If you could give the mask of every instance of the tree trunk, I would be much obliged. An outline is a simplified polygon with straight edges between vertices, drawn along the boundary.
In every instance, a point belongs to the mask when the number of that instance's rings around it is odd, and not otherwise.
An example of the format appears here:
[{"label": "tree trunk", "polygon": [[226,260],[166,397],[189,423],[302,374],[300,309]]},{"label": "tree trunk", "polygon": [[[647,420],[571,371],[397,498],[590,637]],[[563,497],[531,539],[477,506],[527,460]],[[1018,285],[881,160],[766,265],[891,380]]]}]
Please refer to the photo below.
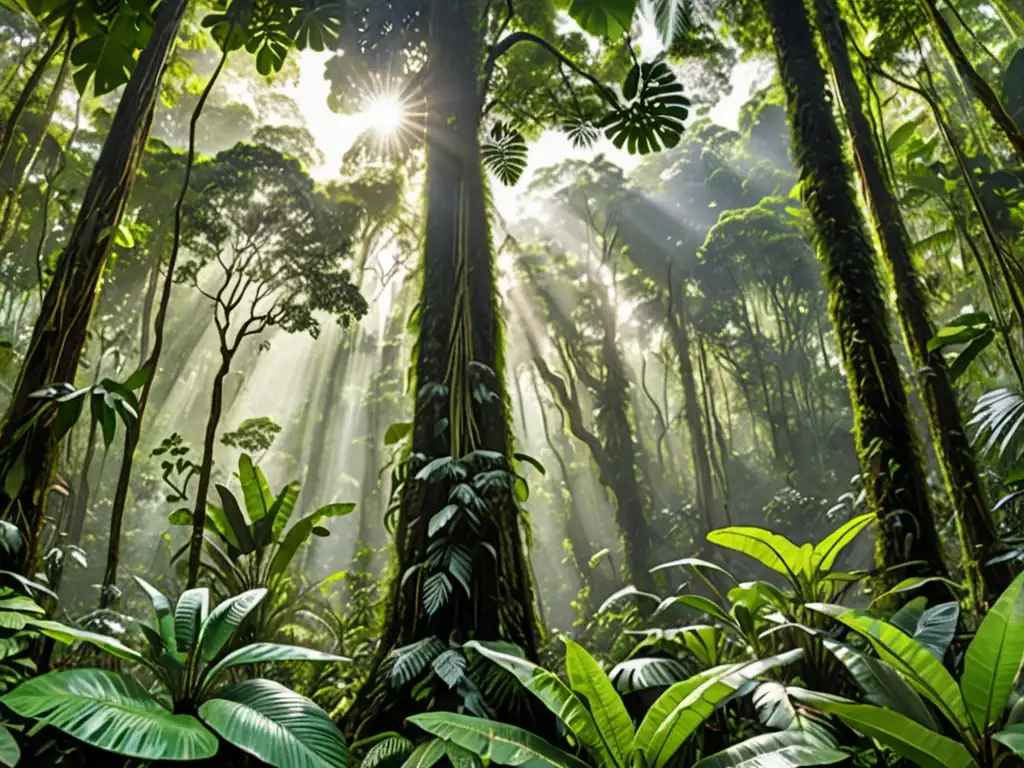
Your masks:
[{"label": "tree trunk", "polygon": [[[74,31],[72,28],[66,35],[66,48],[56,80],[44,108],[44,119],[39,128],[39,134],[27,156],[22,174],[17,172],[20,163],[16,160],[11,164],[15,172],[15,179],[4,203],[3,212],[0,216],[0,249],[8,242],[18,219],[19,204],[25,183],[35,164],[44,145],[53,117],[57,110],[71,64],[71,54],[75,39]],[[3,160],[0,156],[0,167],[3,167]]]},{"label": "tree trunk", "polygon": [[938,8],[935,0],[924,0],[924,6],[947,52],[967,86],[975,94],[1014,150],[1019,162],[1024,163],[1024,133],[1007,110],[995,91],[971,63],[956,38],[951,26]]},{"label": "tree trunk", "polygon": [[0,126],[0,169],[5,165],[16,135],[18,124],[36,90],[39,86],[47,68],[62,46],[67,36],[73,28],[73,14],[68,13],[50,44],[43,53],[33,70],[14,105],[6,122]]},{"label": "tree trunk", "polygon": [[144,152],[162,76],[188,1],[167,0],[159,6],[154,31],[126,87],[92,175],[74,227],[42,305],[29,348],[0,433],[0,442],[4,455],[0,459],[4,478],[23,473],[21,482],[5,482],[0,501],[4,519],[17,523],[25,540],[19,568],[31,573],[45,516],[45,496],[52,477],[56,447],[53,438],[53,422],[37,420],[40,402],[30,395],[52,382],[74,382],[96,299],[99,282]]},{"label": "tree trunk", "polygon": [[216,438],[223,407],[224,389],[224,382],[231,368],[233,352],[222,345],[221,352],[221,364],[214,378],[209,413],[206,426],[202,458],[198,476],[191,535],[189,545],[187,589],[194,588],[197,583],[201,561],[206,515],[207,496],[210,488]]},{"label": "tree trunk", "polygon": [[928,345],[933,336],[926,300],[909,245],[910,239],[898,204],[886,180],[845,41],[843,20],[835,0],[815,0],[817,19],[839,88],[844,113],[869,204],[875,220],[884,257],[891,271],[897,298],[896,304],[905,344],[918,375],[918,385],[926,410],[935,451],[955,510],[965,572],[976,606],[996,597],[1011,583],[1012,575],[1007,566],[985,569],[981,566],[996,554],[997,535],[989,515],[989,504],[941,349],[929,352]]},{"label": "tree trunk", "polygon": [[696,483],[696,507],[703,521],[705,531],[709,532],[715,528],[713,511],[714,499],[709,447],[701,412],[693,370],[688,322],[684,308],[674,306],[677,300],[670,292],[669,307],[666,317],[671,339],[679,362],[680,379],[683,387],[684,415],[690,440],[691,453]]},{"label": "tree trunk", "polygon": [[892,350],[886,310],[874,264],[874,253],[856,199],[839,132],[832,114],[825,73],[819,60],[808,14],[801,0],[765,0],[782,81],[786,93],[796,164],[801,171],[803,198],[812,218],[830,300],[829,306],[847,376],[854,413],[854,429],[868,505],[879,521],[878,553],[879,565],[889,567],[920,560],[922,564],[900,569],[900,577],[947,575],[941,544],[932,516],[917,438],[913,427],[898,362]]},{"label": "tree trunk", "polygon": [[[493,259],[479,146],[481,100],[479,96],[483,5],[479,0],[434,0],[426,18],[429,58],[425,90],[428,102],[426,191],[427,206],[418,356],[416,360],[416,406],[411,450],[432,459],[453,455],[450,437],[455,425],[439,430],[438,418],[450,411],[433,393],[447,382],[453,324],[453,295],[468,299],[470,329],[474,368],[497,399],[471,403],[479,438],[475,447],[509,456],[510,441]],[[425,560],[430,517],[448,503],[448,483],[424,483],[409,477],[403,491],[397,524],[396,551],[398,562],[386,624],[372,673],[347,716],[348,728],[358,734],[402,729],[404,717],[420,707],[409,695],[409,687],[395,691],[381,665],[391,650],[425,638],[500,639],[518,644],[531,658],[536,658],[539,638],[533,587],[524,553],[518,508],[510,494],[489,503],[482,540],[465,542],[473,549],[472,599],[457,586],[446,603],[430,616],[422,606],[418,577],[401,581],[401,575]],[[467,272],[460,276],[455,266],[461,253]],[[455,695],[438,690],[439,699]],[[494,558],[482,544],[493,548]]]}]

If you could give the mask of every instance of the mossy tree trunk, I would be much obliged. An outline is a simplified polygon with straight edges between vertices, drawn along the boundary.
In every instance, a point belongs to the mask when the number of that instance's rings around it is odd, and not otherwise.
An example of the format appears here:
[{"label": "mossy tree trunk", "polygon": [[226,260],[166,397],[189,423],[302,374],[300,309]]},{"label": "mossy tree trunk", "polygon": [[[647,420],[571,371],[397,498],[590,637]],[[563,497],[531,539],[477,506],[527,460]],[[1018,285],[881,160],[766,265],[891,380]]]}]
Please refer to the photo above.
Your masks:
[{"label": "mossy tree trunk", "polygon": [[[450,347],[455,316],[453,296],[468,297],[468,315],[459,318],[471,342],[473,371],[481,384],[497,396],[471,401],[478,437],[474,449],[510,455],[511,441],[504,381],[501,331],[479,138],[482,104],[480,96],[484,5],[480,0],[434,0],[428,17],[428,72],[425,84],[427,111],[426,228],[415,374],[416,405],[411,448],[413,454],[435,459],[453,456],[452,428],[438,422],[450,412],[448,397],[437,395],[449,380]],[[393,650],[433,636],[440,640],[499,639],[517,644],[531,657],[536,657],[539,638],[533,585],[523,546],[518,506],[510,493],[488,498],[484,534],[463,542],[473,550],[471,595],[457,586],[442,607],[429,614],[420,593],[421,578],[401,578],[427,559],[429,519],[448,504],[450,481],[427,482],[410,475],[402,489],[396,539],[397,568],[379,651],[367,682],[347,716],[347,731],[362,735],[402,729],[404,717],[425,706],[412,700],[409,685],[395,691],[389,679],[387,657]],[[440,690],[430,705],[443,709],[455,706],[456,693]]]},{"label": "mossy tree trunk", "polygon": [[880,156],[864,106],[844,37],[845,28],[836,0],[815,0],[817,20],[839,89],[846,123],[851,136],[855,155],[878,232],[884,258],[891,272],[897,299],[896,306],[905,344],[918,375],[918,386],[927,414],[935,451],[954,507],[963,557],[963,565],[976,605],[998,596],[1010,583],[1012,575],[1006,566],[986,569],[981,566],[995,554],[997,536],[988,512],[989,505],[946,364],[941,350],[929,351],[928,346],[933,334],[922,284],[911,254],[909,234],[898,204],[883,172]]},{"label": "mossy tree trunk", "polygon": [[41,402],[30,395],[51,383],[75,381],[101,277],[143,156],[164,69],[187,5],[186,0],[167,0],[159,5],[154,31],[124,91],[86,191],[77,219],[45,296],[0,435],[1,465],[5,479],[20,478],[20,482],[5,482],[0,493],[0,506],[4,518],[17,524],[25,540],[19,566],[25,573],[33,569],[45,517],[45,498],[51,482],[57,450],[53,418],[38,419]]},{"label": "mossy tree trunk", "polygon": [[857,202],[841,136],[831,110],[826,74],[819,59],[808,13],[801,0],[764,0],[781,76],[786,95],[796,164],[801,174],[803,198],[811,217],[829,296],[829,308],[847,376],[854,416],[855,437],[868,505],[879,520],[878,553],[879,565],[889,567],[917,560],[920,564],[900,570],[899,577],[948,575],[928,496],[920,452],[897,359],[893,351],[882,290],[874,264],[875,255]]}]

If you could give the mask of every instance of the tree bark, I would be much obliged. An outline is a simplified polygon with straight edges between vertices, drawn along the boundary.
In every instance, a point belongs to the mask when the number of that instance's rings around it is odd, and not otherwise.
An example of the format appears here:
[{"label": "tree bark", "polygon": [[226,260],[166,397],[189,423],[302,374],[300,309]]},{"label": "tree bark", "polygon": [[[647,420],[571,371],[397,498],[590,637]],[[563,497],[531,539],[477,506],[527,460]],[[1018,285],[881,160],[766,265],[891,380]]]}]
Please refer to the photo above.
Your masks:
[{"label": "tree bark", "polygon": [[[469,300],[473,362],[490,370],[484,381],[498,399],[472,403],[479,439],[476,448],[510,456],[510,441],[493,259],[479,142],[481,110],[480,86],[483,4],[477,0],[435,0],[427,13],[427,67],[426,191],[427,208],[418,354],[416,360],[416,404],[411,450],[432,459],[453,455],[449,429],[438,429],[438,415],[448,413],[448,407],[435,408],[430,393],[448,380],[449,347],[453,322],[453,296],[464,290]],[[448,503],[448,483],[424,483],[409,477],[403,490],[397,525],[396,548],[398,564],[383,635],[370,677],[347,716],[348,730],[358,734],[402,729],[403,718],[420,707],[405,690],[394,690],[381,667],[391,650],[427,637],[500,639],[518,644],[530,657],[536,658],[539,638],[533,586],[523,547],[518,507],[509,493],[504,501],[489,503],[483,539],[466,543],[473,549],[472,598],[457,587],[445,605],[429,616],[421,603],[418,577],[400,581],[408,569],[424,561],[429,540],[427,525],[430,517]],[[466,285],[460,285],[455,263],[461,238],[467,268]],[[489,555],[485,543],[494,550],[496,557]]]},{"label": "tree bark", "polygon": [[230,370],[233,352],[227,348],[221,347],[221,364],[213,380],[210,409],[205,430],[203,452],[198,476],[191,535],[189,544],[187,589],[193,588],[197,585],[204,538],[207,498],[210,488],[217,431],[222,414],[224,394],[224,382]]},{"label": "tree bark", "polygon": [[886,310],[874,262],[874,254],[854,192],[850,170],[844,157],[842,140],[831,111],[826,75],[819,59],[808,14],[801,0],[765,0],[781,77],[786,95],[796,164],[801,171],[803,198],[811,216],[830,300],[829,307],[844,364],[854,412],[854,430],[867,501],[879,524],[878,551],[879,566],[890,567],[917,560],[921,564],[900,569],[900,577],[948,575],[930,505],[917,438],[914,432],[898,362],[892,349]]},{"label": "tree bark", "polygon": [[897,298],[896,305],[905,344],[918,375],[918,388],[925,406],[934,447],[955,511],[965,573],[976,605],[995,598],[1009,585],[1012,575],[1007,566],[984,569],[983,564],[996,554],[997,535],[988,512],[989,505],[946,364],[941,350],[929,351],[928,345],[934,334],[926,299],[910,248],[910,238],[901,211],[885,176],[845,40],[845,27],[836,0],[815,0],[817,20],[840,92],[844,115],[886,262],[891,272]]},{"label": "tree bark", "polygon": [[923,0],[926,11],[956,69],[967,85],[974,93],[1014,150],[1019,162],[1024,163],[1024,135],[1014,119],[1006,109],[998,95],[972,64],[957,40],[951,26],[938,8],[935,0]]},{"label": "tree bark", "polygon": [[37,546],[45,517],[45,497],[53,473],[56,445],[53,436],[53,420],[37,420],[40,403],[30,395],[53,382],[74,382],[96,300],[100,279],[143,155],[162,76],[187,4],[187,0],[165,0],[159,7],[152,39],[143,51],[121,99],[110,130],[95,167],[73,229],[43,303],[0,435],[0,466],[6,479],[24,472],[22,482],[7,482],[0,496],[4,519],[17,523],[25,542],[18,567],[29,574],[37,556]]}]

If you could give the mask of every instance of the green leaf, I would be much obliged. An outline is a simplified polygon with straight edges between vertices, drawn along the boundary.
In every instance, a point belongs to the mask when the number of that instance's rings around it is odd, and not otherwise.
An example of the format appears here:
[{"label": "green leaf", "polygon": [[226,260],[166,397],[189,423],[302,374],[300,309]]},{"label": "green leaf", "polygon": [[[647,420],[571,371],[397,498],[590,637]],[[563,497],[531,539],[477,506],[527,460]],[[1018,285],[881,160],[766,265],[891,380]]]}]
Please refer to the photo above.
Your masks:
[{"label": "green leaf", "polygon": [[661,564],[650,569],[652,573],[674,567],[690,567],[696,569],[704,569],[713,571],[722,574],[736,584],[736,578],[726,570],[718,565],[709,561],[693,557],[688,557]]},{"label": "green leaf", "polygon": [[617,39],[630,29],[639,0],[572,0],[568,11],[570,15],[583,30],[589,34],[609,40]]},{"label": "green leaf", "polygon": [[408,722],[435,736],[458,745],[480,756],[486,755],[492,762],[502,765],[529,768],[588,768],[587,764],[555,747],[544,740],[522,729],[502,723],[448,712],[419,714],[408,718]]},{"label": "green leaf", "polygon": [[179,599],[175,609],[174,620],[176,639],[176,648],[178,652],[186,653],[194,648],[199,636],[201,628],[208,616],[210,598],[208,588],[194,588],[184,592]]},{"label": "green leaf", "polygon": [[949,375],[955,380],[967,371],[971,363],[995,341],[996,335],[993,330],[987,330],[970,341],[968,345],[949,363]]},{"label": "green leaf", "polygon": [[287,485],[276,498],[268,514],[273,517],[272,536],[273,540],[277,540],[289,522],[293,513],[301,487],[300,483],[294,482]]},{"label": "green leaf", "polygon": [[865,701],[880,707],[888,707],[909,717],[928,729],[936,731],[942,730],[940,724],[915,689],[907,683],[901,675],[883,661],[865,655],[831,639],[824,639],[824,644],[848,670],[860,688]]},{"label": "green leaf", "polygon": [[928,699],[956,725],[961,728],[969,728],[969,718],[959,686],[950,674],[929,650],[897,628],[870,614],[859,610],[849,610],[837,614],[835,606],[808,604],[808,607],[832,615],[839,621],[868,639],[875,648],[881,658],[895,668],[920,693]]},{"label": "green leaf", "polygon": [[584,699],[615,763],[620,766],[627,766],[633,748],[634,726],[624,704],[607,675],[597,662],[586,650],[569,638],[565,636],[567,672],[572,690]]},{"label": "green leaf", "polygon": [[257,546],[252,534],[249,523],[233,493],[225,485],[217,484],[215,486],[221,501],[223,516],[233,535],[234,541],[229,542],[237,547],[242,554],[250,554],[256,550]]},{"label": "green leaf", "polygon": [[921,768],[977,768],[977,765],[963,744],[928,729],[907,717],[895,711],[874,706],[854,703],[836,697],[805,691],[801,697],[803,701],[822,711],[837,715],[849,726],[879,741]]},{"label": "green leaf", "polygon": [[397,444],[410,434],[413,426],[411,422],[398,422],[389,426],[384,436],[384,445],[389,446]]},{"label": "green leaf", "polygon": [[810,561],[810,569],[812,573],[830,571],[839,555],[860,533],[876,519],[874,513],[868,513],[852,519],[843,525],[823,540],[814,546]]},{"label": "green leaf", "polygon": [[657,687],[668,687],[686,678],[688,674],[685,666],[675,659],[653,658],[637,658],[627,660],[615,666],[609,673],[609,678],[620,693],[627,693]]},{"label": "green leaf", "polygon": [[1007,727],[993,735],[992,739],[1008,748],[1017,755],[1024,757],[1024,724],[1015,724]]},{"label": "green leaf", "polygon": [[315,512],[300,520],[289,530],[273,558],[268,572],[270,581],[284,574],[299,549],[309,538],[314,528],[318,526],[323,520],[343,516],[351,513],[357,506],[352,503],[334,503],[320,508]]},{"label": "green leaf", "polygon": [[918,127],[923,121],[923,116],[918,116],[905,122],[895,129],[889,136],[887,141],[889,152],[895,154],[913,137]]},{"label": "green leaf", "polygon": [[796,582],[796,574],[804,569],[805,562],[801,549],[785,537],[764,529],[753,527],[730,527],[709,532],[706,538],[716,545],[737,551],[754,558],[772,570],[784,575],[792,581]]},{"label": "green leaf", "polygon": [[466,666],[465,656],[459,651],[455,649],[448,649],[433,659],[431,667],[437,675],[449,688],[453,688],[463,679]]},{"label": "green leaf", "polygon": [[201,629],[198,646],[201,650],[203,661],[208,662],[213,660],[227,644],[235,632],[247,617],[265,597],[268,590],[263,588],[248,591],[223,601],[212,611]]},{"label": "green leaf", "polygon": [[7,727],[0,725],[0,764],[12,768],[16,767],[21,757],[21,754],[17,742]]},{"label": "green leaf", "polygon": [[799,768],[834,764],[850,758],[848,754],[838,750],[810,734],[798,731],[786,731],[778,733],[770,733],[752,737],[732,747],[697,762],[692,768]]},{"label": "green leaf", "polygon": [[416,747],[406,760],[402,763],[402,768],[430,768],[438,762],[446,753],[446,741],[436,738],[423,743]]},{"label": "green leaf", "polygon": [[246,664],[259,664],[288,661],[325,662],[349,662],[349,658],[304,647],[271,643],[256,643],[243,647],[228,654],[209,670],[207,676],[211,678],[228,668]]},{"label": "green leaf", "polygon": [[54,672],[28,680],[0,699],[3,704],[20,716],[41,721],[95,747],[118,754],[146,760],[194,760],[212,757],[218,750],[217,738],[191,716],[172,714],[140,684],[129,678],[105,670],[81,668]]},{"label": "green leaf", "polygon": [[604,740],[593,715],[567,685],[555,674],[522,658],[496,650],[482,642],[469,641],[465,647],[476,651],[515,676],[518,681],[558,718],[576,737],[584,747],[610,765],[615,764],[615,758]]},{"label": "green leaf", "polygon": [[521,133],[502,122],[497,122],[490,132],[490,140],[481,144],[480,152],[483,163],[505,186],[513,186],[518,182],[526,168],[528,150],[526,142]]},{"label": "green leaf", "polygon": [[243,453],[239,458],[238,466],[239,472],[239,478],[249,519],[255,524],[267,515],[274,502],[274,498],[267,482],[261,470],[254,465],[250,456]]},{"label": "green leaf", "polygon": [[1003,593],[987,613],[966,652],[961,683],[964,698],[974,722],[979,730],[984,730],[1000,719],[1024,659],[1024,573],[1021,573]]},{"label": "green leaf", "polygon": [[225,740],[262,761],[277,768],[340,768],[348,764],[348,750],[342,734],[324,711],[308,699],[271,680],[255,679],[236,684],[218,692],[216,697],[199,706],[199,717]]},{"label": "green leaf", "polygon": [[674,605],[683,605],[711,616],[729,625],[735,624],[733,618],[717,604],[708,598],[698,595],[687,594],[667,598],[659,604],[654,615],[662,613]]},{"label": "green leaf", "polygon": [[914,633],[914,639],[928,649],[938,660],[942,661],[954,637],[959,617],[959,604],[955,602],[949,602],[934,606],[923,613],[920,618]]},{"label": "green leaf", "polygon": [[135,576],[135,580],[147,595],[151,601],[157,620],[157,628],[166,649],[172,655],[177,652],[175,622],[173,607],[169,599],[162,593],[143,579]]},{"label": "green leaf", "polygon": [[642,63],[639,68],[640,86],[637,98],[623,105],[616,98],[604,97],[611,110],[599,121],[599,127],[604,129],[605,135],[618,149],[625,149],[631,154],[644,154],[677,146],[685,129],[685,121],[689,114],[690,100],[684,95],[682,86],[674,72],[661,56],[652,61]]}]

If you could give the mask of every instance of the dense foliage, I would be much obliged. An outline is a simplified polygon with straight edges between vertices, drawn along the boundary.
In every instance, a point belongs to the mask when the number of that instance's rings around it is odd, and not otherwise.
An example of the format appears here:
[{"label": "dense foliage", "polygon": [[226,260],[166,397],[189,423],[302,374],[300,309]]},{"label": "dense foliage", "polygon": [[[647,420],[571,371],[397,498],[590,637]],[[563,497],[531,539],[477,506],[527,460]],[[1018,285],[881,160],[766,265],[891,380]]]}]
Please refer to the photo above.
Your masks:
[{"label": "dense foliage", "polygon": [[1010,768],[1024,762],[1024,184],[1024,4],[1011,0],[0,0],[0,513],[0,766],[203,765],[291,768],[483,768],[798,768],[802,766]]}]

